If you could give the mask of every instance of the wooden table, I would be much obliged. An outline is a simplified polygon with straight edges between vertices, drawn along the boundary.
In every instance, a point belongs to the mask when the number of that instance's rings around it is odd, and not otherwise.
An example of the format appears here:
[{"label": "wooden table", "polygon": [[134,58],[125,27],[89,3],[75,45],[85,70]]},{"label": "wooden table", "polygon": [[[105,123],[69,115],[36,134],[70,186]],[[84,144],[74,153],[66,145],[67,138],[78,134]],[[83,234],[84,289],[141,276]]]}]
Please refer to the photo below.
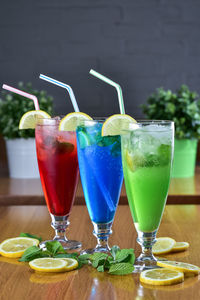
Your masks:
[{"label": "wooden table", "polygon": [[[79,270],[61,274],[56,274],[42,275],[31,270],[27,263],[20,263],[16,260],[0,257],[0,299],[5,300],[9,299],[16,300],[54,299],[59,300],[67,299],[72,300],[82,299],[113,300],[143,299],[148,300],[164,299],[183,300],[193,300],[200,299],[200,282],[198,276],[186,279],[183,283],[171,286],[163,287],[155,287],[139,284],[139,275],[113,276],[103,273],[99,273],[94,269],[88,266],[85,266]],[[157,236],[168,236],[172,237],[178,241],[187,241],[191,244],[189,250],[178,254],[172,254],[167,256],[169,259],[182,261],[200,265],[200,206],[196,205],[171,205],[166,207],[159,231]],[[0,227],[1,229],[0,240],[16,236],[21,232],[28,232],[40,235],[45,239],[53,237],[53,231],[50,226],[50,219],[46,206],[5,206],[0,208]],[[118,207],[113,227],[113,233],[110,239],[110,245],[118,244],[122,248],[128,248],[133,247],[136,251],[136,256],[140,250],[136,242],[136,233],[133,224],[128,206],[124,205]],[[77,239],[83,242],[83,247],[90,247],[95,245],[95,239],[92,234],[92,226],[85,206],[78,205],[73,207],[71,215],[71,223],[68,235],[69,238]]]},{"label": "wooden table", "polygon": [[[0,205],[38,205],[45,204],[43,193],[40,181],[40,179],[13,179],[6,177],[0,177]],[[195,176],[190,178],[177,178],[179,179],[172,178],[170,185],[168,198],[167,203],[170,204],[200,204],[200,167],[197,166]],[[82,186],[79,180],[76,196],[75,204],[81,205],[85,203],[83,196]],[[126,192],[123,184],[122,188],[120,200],[120,204],[124,204],[127,205],[127,201]]]}]

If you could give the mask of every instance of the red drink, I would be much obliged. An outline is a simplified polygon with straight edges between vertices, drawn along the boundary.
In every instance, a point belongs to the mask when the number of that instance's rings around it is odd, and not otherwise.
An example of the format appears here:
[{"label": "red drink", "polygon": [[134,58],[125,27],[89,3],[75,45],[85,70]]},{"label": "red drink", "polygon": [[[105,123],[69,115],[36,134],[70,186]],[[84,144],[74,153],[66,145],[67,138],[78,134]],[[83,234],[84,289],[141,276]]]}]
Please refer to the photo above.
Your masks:
[{"label": "red drink", "polygon": [[78,181],[79,172],[77,154],[76,136],[74,132],[62,132],[58,130],[59,120],[51,120],[52,122],[45,124],[37,125],[35,133],[36,139],[37,158],[38,160],[39,169],[42,186],[49,212],[56,216],[62,216],[69,215],[75,196],[76,189]]}]

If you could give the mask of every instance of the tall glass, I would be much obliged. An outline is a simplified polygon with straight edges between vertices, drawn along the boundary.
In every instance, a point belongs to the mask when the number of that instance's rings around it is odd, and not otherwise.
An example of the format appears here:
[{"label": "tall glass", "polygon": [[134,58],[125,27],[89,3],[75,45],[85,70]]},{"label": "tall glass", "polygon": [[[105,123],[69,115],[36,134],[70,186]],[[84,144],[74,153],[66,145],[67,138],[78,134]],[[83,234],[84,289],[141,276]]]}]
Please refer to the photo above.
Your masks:
[{"label": "tall glass", "polygon": [[101,136],[101,130],[103,121],[94,121],[84,121],[77,129],[77,141],[78,157],[81,179],[88,212],[94,227],[93,233],[97,239],[97,246],[93,249],[84,250],[84,253],[103,252],[108,252],[110,249],[108,245],[108,240],[109,236],[112,232],[111,229],[119,198],[122,184],[123,177],[121,157],[121,143],[120,136],[104,137]]},{"label": "tall glass", "polygon": [[[59,241],[65,249],[75,249],[81,247],[81,243],[73,240],[68,240],[65,235],[66,228],[70,225],[68,219],[73,204],[78,181],[79,173],[77,154],[76,136],[74,132],[62,132],[58,130],[59,123],[59,119],[39,119],[35,131],[36,143],[37,157],[41,182],[46,202],[52,221],[51,225],[55,230],[56,235],[53,240]],[[44,241],[41,246],[45,245]]]},{"label": "tall glass", "polygon": [[169,121],[142,121],[135,124],[130,124],[129,130],[122,135],[122,158],[124,177],[127,195],[131,212],[136,230],[138,234],[137,242],[142,246],[142,254],[137,258],[135,266],[136,271],[140,271],[144,269],[156,267],[157,260],[152,253],[152,247],[156,240],[156,234],[159,226],[166,202],[168,191],[172,164],[172,160],[174,144],[174,123]]}]

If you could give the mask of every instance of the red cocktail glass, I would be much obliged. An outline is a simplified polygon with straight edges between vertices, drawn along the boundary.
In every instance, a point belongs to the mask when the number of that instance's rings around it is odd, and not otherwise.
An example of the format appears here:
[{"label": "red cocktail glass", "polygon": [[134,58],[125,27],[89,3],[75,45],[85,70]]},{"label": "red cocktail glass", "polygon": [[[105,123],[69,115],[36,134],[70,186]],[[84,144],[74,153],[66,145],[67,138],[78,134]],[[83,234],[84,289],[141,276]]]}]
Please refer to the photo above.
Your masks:
[{"label": "red cocktail glass", "polygon": [[[41,181],[44,194],[47,205],[52,221],[51,225],[55,230],[56,235],[53,240],[59,241],[65,249],[74,249],[79,248],[82,246],[80,242],[72,240],[68,240],[65,235],[66,229],[69,225],[68,219],[74,200],[79,176],[79,172],[77,154],[76,136],[74,132],[59,131],[58,127],[60,120],[56,119],[39,119],[35,131],[36,143],[37,157]],[[44,241],[41,246],[45,245]]]}]

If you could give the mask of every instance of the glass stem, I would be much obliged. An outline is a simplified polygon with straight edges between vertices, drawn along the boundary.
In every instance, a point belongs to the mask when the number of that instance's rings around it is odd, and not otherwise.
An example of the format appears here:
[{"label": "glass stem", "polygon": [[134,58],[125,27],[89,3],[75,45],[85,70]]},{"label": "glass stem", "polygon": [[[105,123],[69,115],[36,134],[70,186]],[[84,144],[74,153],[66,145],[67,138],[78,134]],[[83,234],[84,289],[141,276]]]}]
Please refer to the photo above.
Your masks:
[{"label": "glass stem", "polygon": [[152,247],[153,245],[156,241],[156,236],[157,230],[153,231],[155,232],[146,232],[138,231],[138,235],[137,242],[141,245],[142,251],[141,255],[137,258],[138,263],[140,261],[146,262],[145,263],[149,261],[150,262],[155,261],[156,264],[156,259],[153,254],[152,251]]},{"label": "glass stem", "polygon": [[54,228],[55,232],[54,240],[61,241],[66,240],[64,241],[68,241],[65,234],[66,230],[70,223],[68,220],[68,216],[56,216],[51,214],[51,217],[52,221],[51,226]]},{"label": "glass stem", "polygon": [[107,223],[97,223],[93,222],[94,229],[93,233],[94,235],[97,239],[97,244],[95,249],[98,251],[102,252],[106,252],[110,250],[110,248],[108,245],[108,239],[110,234],[112,234],[112,229],[111,231],[112,223],[113,222]]}]

